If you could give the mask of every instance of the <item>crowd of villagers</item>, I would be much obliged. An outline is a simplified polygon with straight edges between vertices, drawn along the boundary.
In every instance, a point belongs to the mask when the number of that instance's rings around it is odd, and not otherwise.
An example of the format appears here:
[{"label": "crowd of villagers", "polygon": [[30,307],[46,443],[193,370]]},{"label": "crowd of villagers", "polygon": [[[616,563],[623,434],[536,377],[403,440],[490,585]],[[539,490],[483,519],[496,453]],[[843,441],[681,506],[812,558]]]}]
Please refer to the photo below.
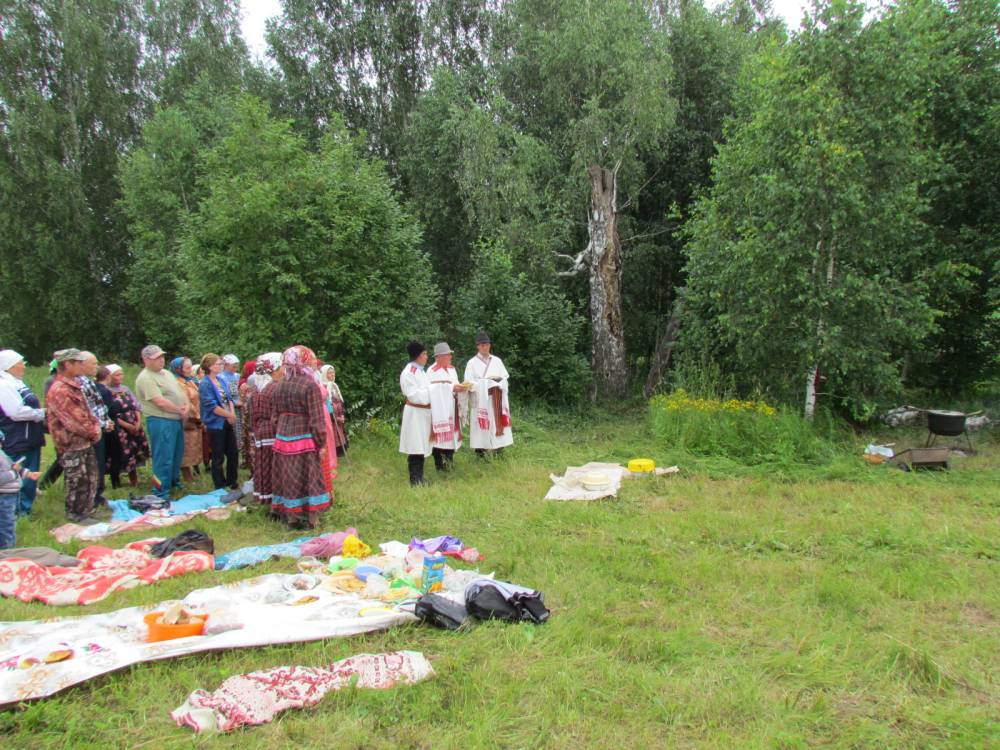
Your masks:
[{"label": "crowd of villagers", "polygon": [[[31,514],[37,488],[64,476],[67,518],[75,523],[93,523],[104,499],[105,477],[117,489],[125,475],[133,488],[139,485],[138,469],[152,459],[152,493],[166,500],[184,491],[184,484],[209,471],[216,489],[237,489],[240,465],[252,475],[253,497],[290,525],[317,528],[320,514],[331,505],[338,458],[348,451],[344,400],[332,365],[321,362],[309,347],[299,345],[261,355],[242,366],[235,355],[205,354],[197,364],[182,355],[168,361],[162,348],[151,344],[142,350],[143,367],[132,390],[125,383],[121,366],[111,363],[101,364],[92,353],[72,348],[55,352],[44,388],[44,404],[24,381],[25,359],[10,348],[0,352],[0,470],[7,466],[11,481],[0,486],[0,548],[13,547],[16,516]],[[41,450],[48,434],[54,443],[56,459],[41,476]]]}]

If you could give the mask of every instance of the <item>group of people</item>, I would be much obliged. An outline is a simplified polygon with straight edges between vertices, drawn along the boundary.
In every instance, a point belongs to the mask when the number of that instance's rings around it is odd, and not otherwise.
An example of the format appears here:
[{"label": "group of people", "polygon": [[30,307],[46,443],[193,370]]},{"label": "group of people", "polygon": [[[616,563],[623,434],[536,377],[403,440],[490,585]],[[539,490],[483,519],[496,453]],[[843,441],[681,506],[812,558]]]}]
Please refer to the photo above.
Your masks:
[{"label": "group of people", "polygon": [[426,347],[417,341],[407,345],[410,361],[400,374],[400,388],[405,399],[398,450],[407,456],[410,485],[424,484],[424,461],[429,456],[433,456],[436,470],[444,473],[453,469],[455,452],[462,446],[462,427],[468,424],[470,446],[481,458],[489,452],[498,452],[513,443],[508,394],[509,375],[501,359],[491,353],[492,341],[487,332],[480,330],[475,339],[477,354],[466,363],[463,380],[459,381],[456,368],[452,364],[453,352],[446,342],[438,342],[433,349],[434,365],[427,366],[429,357]]},{"label": "group of people", "polygon": [[[133,487],[138,486],[138,469],[151,458],[153,493],[165,499],[205,469],[210,471],[215,488],[237,488],[240,457],[252,476],[255,497],[292,525],[316,526],[321,512],[330,506],[338,455],[343,456],[350,446],[345,426],[346,409],[333,366],[319,361],[307,347],[293,347],[284,353],[267,353],[248,363],[240,376],[237,356],[205,354],[196,366],[185,356],[167,361],[162,348],[151,344],[142,350],[143,369],[136,378],[135,393],[123,384],[123,369],[115,364],[100,365],[94,354],[72,348],[55,352],[44,391],[45,405],[24,381],[25,359],[12,349],[0,353],[0,548],[13,547],[16,516],[30,514],[39,484],[64,476],[66,515],[74,523],[91,523],[104,499],[105,477],[117,489],[124,473]],[[57,457],[43,478],[40,467],[46,432],[52,436]]]},{"label": "group of people", "polygon": [[[217,489],[237,489],[240,463],[251,472],[254,498],[292,526],[317,527],[320,514],[331,505],[338,458],[349,450],[344,400],[332,365],[322,363],[305,345],[263,354],[240,368],[236,355],[205,354],[197,364],[181,355],[167,363],[164,350],[153,344],[141,350],[143,367],[136,380],[134,392],[124,385],[122,368],[115,364],[100,365],[95,354],[73,348],[56,351],[44,389],[45,407],[24,380],[25,359],[12,349],[0,352],[0,548],[13,546],[16,516],[31,513],[39,483],[64,475],[66,517],[77,523],[93,522],[96,507],[104,503],[105,477],[117,489],[124,473],[133,487],[138,486],[138,469],[151,457],[153,493],[165,499],[207,468]],[[507,371],[499,357],[492,355],[490,335],[482,331],[476,337],[477,354],[468,361],[461,382],[452,363],[453,352],[445,341],[434,346],[434,363],[427,368],[428,352],[421,343],[410,342],[409,361],[399,377],[404,404],[399,448],[408,458],[410,484],[424,484],[424,459],[432,455],[438,471],[451,471],[467,424],[471,447],[481,456],[512,444]],[[57,460],[41,478],[41,453],[47,431],[53,439]]]},{"label": "group of people", "polygon": [[153,480],[156,494],[166,497],[199,470],[200,465],[209,465],[215,489],[237,489],[240,463],[251,472],[254,498],[270,506],[272,514],[295,526],[317,527],[319,515],[331,505],[338,455],[344,455],[349,447],[345,426],[345,406],[333,366],[323,364],[308,347],[294,346],[283,352],[264,353],[244,366],[241,376],[236,355],[205,354],[196,366],[187,357],[176,357],[165,367],[165,352],[154,344],[142,350],[143,369],[136,381],[137,395],[146,408],[146,421],[152,448]]}]

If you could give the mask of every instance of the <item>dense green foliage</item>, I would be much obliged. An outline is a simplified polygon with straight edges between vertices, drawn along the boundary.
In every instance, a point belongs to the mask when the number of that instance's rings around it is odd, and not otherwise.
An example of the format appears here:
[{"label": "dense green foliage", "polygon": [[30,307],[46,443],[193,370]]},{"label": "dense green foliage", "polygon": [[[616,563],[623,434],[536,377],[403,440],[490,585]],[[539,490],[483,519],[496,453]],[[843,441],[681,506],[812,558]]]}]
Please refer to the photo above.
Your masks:
[{"label": "dense green foliage", "polygon": [[[787,31],[762,3],[731,0],[712,10],[697,2],[385,0],[286,1],[268,29],[271,67],[252,63],[239,32],[239,6],[222,0],[9,2],[0,5],[0,291],[0,342],[39,360],[68,343],[128,358],[149,340],[193,355],[206,346],[237,349],[243,358],[288,342],[274,331],[309,336],[316,349],[342,361],[341,375],[366,399],[391,393],[402,340],[439,333],[464,337],[477,325],[494,331],[497,353],[518,366],[531,395],[562,400],[584,393],[590,342],[587,277],[565,274],[587,243],[588,165],[617,172],[625,342],[631,375],[642,381],[675,303],[684,294],[686,308],[677,349],[688,362],[708,362],[731,375],[739,396],[760,390],[776,401],[800,405],[808,373],[819,368],[820,404],[864,418],[909,386],[956,393],[1000,373],[1000,115],[996,2],[908,0],[869,16],[847,0],[817,0],[801,29]],[[370,202],[346,189],[351,168],[378,185]],[[274,299],[304,293],[296,319]],[[306,198],[296,184],[327,192]],[[228,339],[212,337],[225,319]]]}]

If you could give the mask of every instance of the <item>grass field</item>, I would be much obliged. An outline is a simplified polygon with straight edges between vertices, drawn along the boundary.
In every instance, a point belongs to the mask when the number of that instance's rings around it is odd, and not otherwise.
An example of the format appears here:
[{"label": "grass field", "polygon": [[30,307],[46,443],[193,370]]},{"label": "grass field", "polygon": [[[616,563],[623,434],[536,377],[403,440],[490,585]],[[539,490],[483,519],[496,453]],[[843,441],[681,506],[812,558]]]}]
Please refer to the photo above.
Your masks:
[{"label": "grass field", "polygon": [[[979,439],[980,455],[958,461],[950,473],[907,474],[846,457],[820,470],[741,469],[722,460],[689,458],[656,444],[642,410],[568,417],[540,411],[515,414],[516,445],[494,463],[459,454],[455,474],[419,490],[407,487],[405,463],[388,436],[357,437],[339,475],[336,506],[323,520],[328,530],[354,525],[369,544],[450,533],[479,548],[488,558],[481,568],[544,592],[553,617],[545,626],[485,624],[460,635],[417,626],[361,637],[194,656],[133,667],[0,715],[0,743],[7,748],[227,747],[262,748],[660,748],[988,748],[1000,745],[1000,448]],[[224,737],[197,737],[174,726],[168,714],[197,686],[212,690],[229,674],[284,664],[324,664],[361,651],[419,649],[431,658],[438,676],[417,686],[387,691],[348,691],[330,696],[313,710],[289,712],[272,724]],[[590,503],[545,503],[549,473],[590,460],[625,460],[639,455],[682,466],[680,476],[627,481],[617,499]],[[182,596],[192,589],[265,572],[292,572],[288,559],[241,572],[196,574],[117,594],[91,607],[59,608],[0,601],[0,621],[90,613]],[[218,551],[297,536],[254,510],[225,522],[197,522],[169,529],[200,528],[214,537]],[[62,522],[62,498],[58,487],[39,496],[37,519],[18,527],[20,545],[52,545],[47,530]],[[112,537],[116,547],[145,535]]]}]

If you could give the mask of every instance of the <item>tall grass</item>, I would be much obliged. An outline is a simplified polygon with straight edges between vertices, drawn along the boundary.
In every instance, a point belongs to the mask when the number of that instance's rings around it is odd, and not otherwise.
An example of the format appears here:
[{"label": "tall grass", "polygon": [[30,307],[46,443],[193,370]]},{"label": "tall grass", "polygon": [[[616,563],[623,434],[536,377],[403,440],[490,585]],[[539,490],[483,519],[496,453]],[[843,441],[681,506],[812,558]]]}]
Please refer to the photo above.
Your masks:
[{"label": "tall grass", "polygon": [[833,458],[836,452],[833,444],[820,436],[814,426],[796,414],[773,407],[762,401],[692,397],[682,388],[670,394],[654,396],[649,402],[649,413],[654,434],[667,446],[687,451],[695,455],[722,456],[746,464],[799,462],[813,464],[823,463]]}]

